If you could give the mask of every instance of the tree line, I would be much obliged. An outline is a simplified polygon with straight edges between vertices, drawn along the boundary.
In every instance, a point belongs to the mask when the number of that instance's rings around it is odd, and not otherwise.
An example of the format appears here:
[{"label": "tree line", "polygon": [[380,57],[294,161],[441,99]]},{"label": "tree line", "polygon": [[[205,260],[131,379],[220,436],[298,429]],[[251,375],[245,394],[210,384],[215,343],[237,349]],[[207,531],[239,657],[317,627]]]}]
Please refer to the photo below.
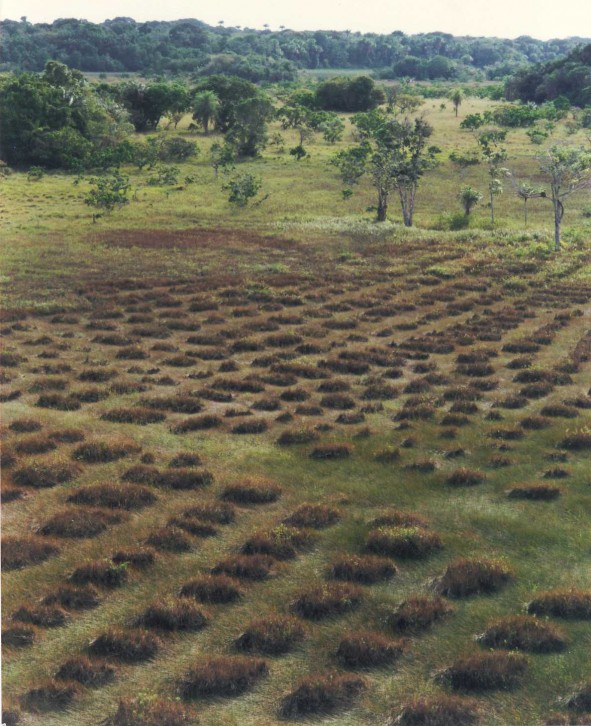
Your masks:
[{"label": "tree line", "polygon": [[526,36],[513,39],[456,36],[439,32],[408,35],[398,31],[388,34],[363,33],[346,31],[295,31],[285,28],[276,31],[208,25],[198,20],[136,22],[128,17],[119,17],[99,24],[77,19],[59,19],[50,24],[8,20],[0,22],[0,70],[19,71],[41,71],[49,60],[56,60],[86,72],[122,72],[152,74],[231,74],[256,82],[264,81],[273,82],[295,80],[298,69],[341,68],[366,68],[378,71],[382,77],[426,79],[449,78],[467,79],[475,75],[485,78],[502,78],[524,65],[556,61],[584,41],[583,37],[542,41]]}]

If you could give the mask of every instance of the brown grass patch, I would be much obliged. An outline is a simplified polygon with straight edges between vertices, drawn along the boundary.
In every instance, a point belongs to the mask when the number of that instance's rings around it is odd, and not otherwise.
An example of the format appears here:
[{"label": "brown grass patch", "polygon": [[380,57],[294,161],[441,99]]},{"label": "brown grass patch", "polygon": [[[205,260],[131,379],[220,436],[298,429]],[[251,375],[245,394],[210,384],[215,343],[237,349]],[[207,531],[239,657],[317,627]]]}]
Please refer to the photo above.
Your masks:
[{"label": "brown grass patch", "polygon": [[268,675],[268,668],[265,661],[257,658],[237,656],[222,656],[204,659],[189,671],[180,683],[181,696],[186,699],[212,696],[231,697],[238,696],[253,688],[259,680]]},{"label": "brown grass patch", "polygon": [[458,659],[449,667],[438,674],[438,679],[456,690],[474,691],[505,690],[515,688],[520,684],[528,668],[528,661],[524,656],[516,653],[493,652],[478,654]]},{"label": "brown grass patch", "polygon": [[360,604],[363,594],[361,589],[348,583],[328,583],[299,593],[291,603],[291,608],[293,612],[301,617],[312,620],[319,620],[329,617],[342,615],[356,608]]},{"label": "brown grass patch", "polygon": [[125,630],[112,628],[94,639],[88,646],[89,653],[94,656],[109,658],[125,663],[138,663],[153,659],[157,653],[160,644],[158,639],[151,633],[141,630]]},{"label": "brown grass patch", "polygon": [[182,585],[179,593],[181,597],[192,597],[203,603],[216,604],[225,604],[235,602],[243,597],[243,593],[237,581],[225,575],[204,575],[189,581]]},{"label": "brown grass patch", "polygon": [[527,607],[528,613],[539,616],[552,616],[567,619],[573,619],[587,620],[591,619],[591,590],[572,589],[556,589],[539,593],[530,601]]},{"label": "brown grass patch", "polygon": [[480,720],[480,705],[476,701],[455,696],[438,695],[430,697],[415,699],[404,704],[400,713],[394,722],[399,726],[475,726]]},{"label": "brown grass patch", "polygon": [[281,655],[290,651],[305,638],[305,631],[301,624],[295,618],[283,616],[272,616],[264,619],[251,622],[244,632],[234,641],[234,647],[241,651],[254,652],[266,655]]},{"label": "brown grass patch", "polygon": [[2,539],[1,548],[1,560],[2,568],[7,571],[15,570],[41,563],[50,558],[59,554],[60,550],[55,545],[30,538],[6,537]]},{"label": "brown grass patch", "polygon": [[489,648],[498,648],[508,650],[521,650],[534,653],[546,653],[559,652],[565,649],[567,644],[564,632],[552,624],[532,617],[524,616],[508,616],[491,624],[483,634],[478,637],[478,641],[483,645]]},{"label": "brown grass patch", "polygon": [[504,562],[482,558],[477,559],[459,558],[450,563],[444,573],[435,583],[435,589],[439,594],[454,598],[459,598],[479,594],[489,594],[497,591],[513,580],[513,572]]},{"label": "brown grass patch", "polygon": [[333,672],[322,674],[318,673],[300,681],[293,691],[288,694],[282,699],[279,709],[280,718],[291,719],[299,719],[306,716],[330,714],[350,707],[367,687],[365,680],[358,676]]}]

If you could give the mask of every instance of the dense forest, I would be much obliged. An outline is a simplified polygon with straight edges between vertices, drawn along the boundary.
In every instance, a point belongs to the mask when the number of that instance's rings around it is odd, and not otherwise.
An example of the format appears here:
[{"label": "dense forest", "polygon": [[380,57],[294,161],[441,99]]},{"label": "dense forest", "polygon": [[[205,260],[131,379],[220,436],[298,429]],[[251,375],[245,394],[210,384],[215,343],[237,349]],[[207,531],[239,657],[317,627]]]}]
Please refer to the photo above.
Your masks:
[{"label": "dense forest", "polygon": [[591,104],[591,44],[584,47],[576,48],[564,58],[551,63],[539,64],[532,68],[520,70],[506,83],[506,94],[508,99],[539,103],[553,100],[561,96],[566,97],[572,104],[582,107]]},{"label": "dense forest", "polygon": [[272,82],[295,80],[298,69],[344,68],[369,68],[382,78],[449,79],[499,79],[528,64],[555,62],[586,40],[582,38],[543,41],[525,36],[513,40],[493,38],[461,37],[436,32],[408,36],[399,31],[383,35],[345,31],[315,31],[297,32],[283,28],[278,31],[218,26],[214,27],[193,19],[166,22],[154,21],[139,23],[130,18],[120,17],[98,24],[76,19],[60,19],[50,24],[33,24],[23,18],[19,21],[6,20],[0,23],[0,71],[41,71],[49,60],[56,60],[86,72],[140,72],[144,74],[231,74],[256,82],[267,81]]}]

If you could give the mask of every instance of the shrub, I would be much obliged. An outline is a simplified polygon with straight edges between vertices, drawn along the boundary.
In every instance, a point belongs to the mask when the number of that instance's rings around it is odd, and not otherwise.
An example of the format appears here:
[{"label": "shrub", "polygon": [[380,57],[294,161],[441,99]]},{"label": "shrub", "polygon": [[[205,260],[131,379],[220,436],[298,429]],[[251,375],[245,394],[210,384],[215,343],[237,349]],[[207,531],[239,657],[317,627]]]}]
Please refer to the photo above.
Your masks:
[{"label": "shrub", "polygon": [[279,710],[280,718],[297,719],[316,714],[330,714],[349,707],[367,687],[365,680],[357,676],[332,672],[322,674],[316,674],[301,680],[294,690],[282,699]]},{"label": "shrub", "polygon": [[281,489],[274,483],[262,479],[260,480],[253,479],[225,487],[221,495],[221,499],[238,504],[264,504],[276,501],[281,496]]},{"label": "shrub", "polygon": [[8,428],[12,431],[18,433],[31,433],[39,431],[42,427],[42,424],[38,421],[34,419],[17,419],[10,423]]},{"label": "shrub", "polygon": [[160,551],[177,553],[190,551],[192,548],[192,544],[183,531],[175,527],[167,526],[154,531],[147,537],[146,542],[149,545]]},{"label": "shrub", "polygon": [[552,405],[544,406],[539,413],[543,416],[568,418],[569,419],[579,417],[579,412],[577,408],[572,406],[568,406],[563,404],[554,404]]},{"label": "shrub", "polygon": [[203,629],[208,624],[208,616],[194,604],[185,599],[174,600],[170,599],[157,601],[149,606],[138,619],[137,625],[167,631],[195,631]]},{"label": "shrub", "polygon": [[61,608],[54,606],[42,606],[31,607],[23,606],[13,613],[12,617],[15,621],[36,626],[49,628],[56,627],[60,627],[66,624],[67,620],[67,615]]},{"label": "shrub", "polygon": [[519,424],[521,427],[527,430],[541,430],[548,427],[551,423],[550,419],[540,416],[529,416],[521,420]]},{"label": "shrub", "polygon": [[80,656],[68,660],[56,671],[55,678],[59,680],[74,681],[84,686],[91,687],[100,687],[111,683],[115,677],[115,671],[111,666],[101,663],[96,663],[84,656]]},{"label": "shrub", "polygon": [[69,482],[80,474],[80,468],[76,465],[64,463],[59,463],[55,464],[36,464],[20,468],[15,471],[12,478],[15,484],[19,486],[39,488],[46,488]]},{"label": "shrub", "polygon": [[38,436],[31,436],[16,442],[14,448],[17,453],[29,455],[36,454],[42,454],[56,449],[58,447],[53,440],[43,434]]},{"label": "shrub", "polygon": [[33,628],[20,626],[15,626],[2,630],[2,643],[4,647],[20,648],[27,647],[33,644],[35,636],[35,631]]},{"label": "shrub", "polygon": [[95,537],[105,531],[109,525],[118,523],[122,521],[122,515],[103,512],[99,510],[83,510],[69,509],[57,513],[39,528],[39,533],[45,536],[51,536],[78,539]]},{"label": "shrub", "polygon": [[116,408],[102,414],[101,419],[115,423],[146,425],[162,422],[167,416],[161,412],[145,408]]},{"label": "shrub", "polygon": [[327,505],[303,503],[293,513],[283,520],[285,524],[297,527],[319,529],[331,526],[340,521],[342,515],[340,511]]},{"label": "shrub", "polygon": [[335,655],[340,664],[345,668],[353,669],[382,667],[391,664],[401,656],[406,646],[406,642],[402,640],[393,640],[380,634],[366,631],[350,634],[341,640],[337,648]]},{"label": "shrub", "polygon": [[565,449],[578,451],[591,450],[591,433],[581,431],[576,433],[568,435],[561,440],[560,447]]},{"label": "shrub", "polygon": [[558,589],[542,592],[537,595],[530,602],[527,607],[527,612],[533,615],[544,616],[548,615],[567,619],[576,619],[587,620],[591,619],[591,590],[572,589]]},{"label": "shrub", "polygon": [[334,393],[323,396],[320,402],[323,407],[340,410],[354,409],[356,404],[354,399],[347,395],[338,393]]},{"label": "shrub", "polygon": [[193,490],[208,486],[213,482],[213,476],[208,470],[202,470],[197,472],[190,469],[185,469],[179,468],[159,473],[155,483],[159,486],[166,488],[177,490]]},{"label": "shrub", "polygon": [[77,429],[63,429],[52,431],[48,434],[49,438],[59,443],[64,443],[68,444],[73,443],[77,443],[84,441],[85,437],[84,433]]},{"label": "shrub", "polygon": [[482,483],[487,477],[481,472],[464,468],[460,468],[451,473],[446,479],[445,483],[450,486],[473,486]]},{"label": "shrub", "polygon": [[309,545],[312,539],[311,533],[282,524],[269,531],[257,532],[247,540],[241,548],[241,552],[246,555],[259,554],[268,555],[279,560],[287,560],[295,558],[299,550]]},{"label": "shrub", "polygon": [[538,483],[537,485],[522,486],[513,488],[508,492],[508,498],[513,499],[524,499],[536,501],[551,501],[557,499],[562,493],[560,488]]},{"label": "shrub", "polygon": [[76,448],[72,454],[74,460],[81,461],[89,464],[100,463],[109,463],[125,457],[133,453],[137,453],[140,449],[137,445],[129,443],[111,443],[104,441],[96,441],[83,444]]},{"label": "shrub", "polygon": [[185,452],[181,452],[174,457],[169,463],[169,468],[187,468],[192,467],[199,466],[203,463],[198,455]]},{"label": "shrub", "polygon": [[279,616],[272,616],[264,619],[251,622],[246,629],[234,642],[234,647],[243,651],[260,653],[266,655],[281,655],[288,652],[305,638],[305,630],[297,620],[291,617]]},{"label": "shrub", "polygon": [[315,588],[301,592],[291,603],[291,608],[294,613],[306,619],[318,620],[333,616],[342,615],[354,609],[360,604],[362,597],[362,589],[347,583],[338,584],[324,584]]},{"label": "shrub", "polygon": [[60,550],[52,544],[29,538],[6,537],[2,539],[1,548],[1,566],[7,571],[19,569],[32,565],[38,564],[50,558],[59,554]]},{"label": "shrub", "polygon": [[270,575],[275,563],[274,558],[264,555],[235,555],[229,557],[222,561],[212,568],[212,574],[221,574],[237,578],[249,580],[261,580],[265,579]]},{"label": "shrub", "polygon": [[191,517],[171,517],[168,521],[167,526],[181,529],[194,536],[203,538],[215,536],[217,532],[216,528],[212,525]]},{"label": "shrub", "polygon": [[204,659],[189,671],[180,684],[181,696],[186,699],[210,696],[217,696],[232,697],[240,695],[249,690],[261,679],[268,675],[268,668],[265,661],[257,658],[237,656],[222,656]]},{"label": "shrub", "polygon": [[89,645],[88,650],[91,655],[113,659],[125,663],[138,663],[154,658],[159,648],[159,640],[149,632],[141,630],[125,630],[113,628],[95,638]]},{"label": "shrub", "polygon": [[427,521],[416,513],[404,510],[390,509],[370,522],[371,528],[390,527],[428,527]]},{"label": "shrub", "polygon": [[67,610],[83,610],[95,608],[100,604],[100,600],[95,590],[91,587],[77,587],[69,585],[62,585],[56,591],[52,592],[43,598],[41,602],[44,605],[57,605]]},{"label": "shrub", "polygon": [[449,667],[441,672],[438,677],[443,682],[447,683],[455,690],[475,690],[482,691],[514,688],[519,685],[528,667],[528,661],[524,656],[516,653],[493,652],[478,654],[458,659]]},{"label": "shrub", "polygon": [[522,650],[534,653],[542,653],[559,652],[565,649],[566,645],[565,633],[550,623],[526,616],[509,616],[492,623],[483,634],[478,637],[478,641],[483,645],[489,648],[499,648],[507,650]]},{"label": "shrub", "polygon": [[360,584],[372,584],[390,579],[398,573],[397,569],[391,561],[383,557],[368,555],[349,555],[336,560],[332,565],[330,571],[331,577],[338,580],[353,582]]},{"label": "shrub", "polygon": [[134,568],[140,570],[146,569],[154,564],[156,558],[154,552],[148,549],[138,548],[139,549],[124,550],[120,550],[114,553],[111,557],[111,561],[116,565],[126,565]]},{"label": "shrub", "polygon": [[148,489],[144,487],[107,484],[92,486],[81,488],[67,498],[67,501],[71,503],[129,510],[141,509],[152,504],[157,501],[155,495]]},{"label": "shrub", "polygon": [[591,681],[588,681],[576,692],[569,697],[566,701],[566,707],[570,710],[579,713],[591,711]]},{"label": "shrub", "polygon": [[23,709],[27,711],[44,713],[54,711],[61,711],[66,709],[71,703],[74,698],[79,692],[79,687],[75,684],[70,683],[66,684],[50,680],[42,685],[29,690],[20,698],[20,702]]},{"label": "shrub", "polygon": [[460,558],[451,562],[444,573],[435,583],[435,589],[439,594],[454,598],[464,597],[477,594],[489,594],[495,592],[513,580],[513,572],[503,562],[482,558],[476,559]]},{"label": "shrub", "polygon": [[424,631],[436,623],[453,613],[453,609],[450,605],[440,598],[414,597],[403,602],[397,607],[395,611],[388,616],[387,621],[388,625],[395,630],[401,632],[414,633]]},{"label": "shrub", "polygon": [[321,460],[330,460],[348,458],[351,454],[352,450],[350,444],[327,444],[314,448],[310,454],[310,458]]},{"label": "shrub", "polygon": [[441,549],[443,545],[439,535],[421,527],[408,527],[384,526],[370,531],[367,537],[365,545],[367,550],[379,555],[393,556],[401,558],[409,558],[413,559],[425,557]]},{"label": "shrub", "polygon": [[98,560],[80,566],[73,571],[68,580],[75,585],[94,585],[110,589],[122,586],[127,580],[128,575],[125,566],[116,565],[112,562],[108,560]]},{"label": "shrub", "polygon": [[454,696],[439,695],[430,697],[416,699],[404,704],[400,713],[395,722],[398,726],[474,726],[480,721],[479,705],[475,700],[461,698]]},{"label": "shrub", "polygon": [[189,395],[178,395],[174,396],[154,398],[142,398],[140,402],[143,407],[157,411],[168,410],[175,413],[192,414],[196,414],[202,411],[203,405],[196,397]]},{"label": "shrub", "polygon": [[187,582],[182,586],[179,593],[181,597],[192,597],[203,603],[218,604],[222,604],[234,602],[242,598],[243,593],[236,581],[225,575],[204,575]]}]

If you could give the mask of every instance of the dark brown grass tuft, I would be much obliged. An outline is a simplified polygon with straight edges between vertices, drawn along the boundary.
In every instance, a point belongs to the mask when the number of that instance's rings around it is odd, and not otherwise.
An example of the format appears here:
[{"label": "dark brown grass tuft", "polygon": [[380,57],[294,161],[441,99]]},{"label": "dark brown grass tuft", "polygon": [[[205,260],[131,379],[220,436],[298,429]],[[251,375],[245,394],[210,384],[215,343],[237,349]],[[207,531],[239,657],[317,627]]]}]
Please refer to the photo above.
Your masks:
[{"label": "dark brown grass tuft", "polygon": [[260,479],[244,480],[244,482],[226,486],[221,495],[222,499],[238,504],[264,504],[276,501],[281,496],[281,490],[275,483]]},{"label": "dark brown grass tuft", "polygon": [[13,475],[13,482],[19,486],[38,488],[47,488],[69,482],[81,473],[81,469],[77,466],[73,464],[63,463],[55,464],[36,464],[16,469]]},{"label": "dark brown grass tuft", "polygon": [[55,675],[55,679],[63,681],[74,681],[86,687],[100,687],[108,684],[114,681],[115,677],[115,670],[110,666],[99,662],[95,662],[84,656],[78,656],[67,661],[59,668]]},{"label": "dark brown grass tuft", "polygon": [[192,597],[203,603],[216,604],[224,604],[234,602],[242,598],[243,594],[237,581],[225,575],[204,575],[187,582],[182,586],[179,593],[181,597]]},{"label": "dark brown grass tuft", "polygon": [[201,458],[196,454],[185,452],[181,452],[174,456],[169,463],[169,468],[188,468],[198,466],[202,464]]},{"label": "dark brown grass tuft", "polygon": [[314,448],[310,454],[310,458],[318,460],[331,460],[347,458],[351,455],[352,447],[348,444],[326,444]]},{"label": "dark brown grass tuft", "polygon": [[303,503],[293,513],[283,520],[285,524],[297,527],[319,529],[331,526],[337,523],[341,519],[342,515],[340,511],[327,505]]},{"label": "dark brown grass tuft", "polygon": [[536,501],[552,501],[558,498],[562,493],[560,488],[544,484],[535,484],[533,485],[528,485],[512,488],[508,493],[508,498],[513,499],[520,499]]},{"label": "dark brown grass tuft", "polygon": [[45,536],[79,539],[96,537],[107,529],[109,525],[120,523],[123,518],[122,514],[109,513],[98,510],[90,510],[68,509],[57,513],[40,527],[39,533]]},{"label": "dark brown grass tuft", "polygon": [[223,425],[223,420],[220,416],[214,415],[204,415],[198,417],[190,418],[183,421],[173,427],[172,432],[176,434],[183,434],[193,431],[206,430],[219,427]]},{"label": "dark brown grass tuft", "polygon": [[137,699],[124,699],[119,701],[118,709],[114,715],[102,722],[101,726],[194,726],[197,722],[194,715],[181,704],[156,698],[147,700],[141,697]]},{"label": "dark brown grass tuft", "polygon": [[130,443],[126,444],[122,443],[111,443],[104,441],[96,441],[83,444],[75,449],[72,455],[72,459],[90,464],[99,463],[109,463],[125,457],[140,450],[138,446]]},{"label": "dark brown grass tuft", "polygon": [[486,652],[458,659],[449,667],[438,674],[438,679],[447,684],[454,690],[476,691],[505,690],[518,686],[522,680],[528,668],[528,662],[525,656],[516,653],[494,652]]},{"label": "dark brown grass tuft", "polygon": [[193,548],[191,540],[186,535],[184,531],[175,527],[167,526],[154,531],[146,538],[146,543],[159,551],[168,552],[174,552],[178,553],[190,551]]},{"label": "dark brown grass tuft", "polygon": [[167,526],[177,528],[183,530],[192,536],[204,538],[209,537],[216,536],[218,531],[212,524],[204,522],[195,518],[183,516],[177,516],[175,517],[171,517],[168,521]]},{"label": "dark brown grass tuft", "polygon": [[147,488],[140,486],[132,486],[108,484],[99,484],[92,486],[81,488],[67,498],[67,501],[71,503],[110,508],[114,509],[137,510],[151,505],[157,501],[156,496]]},{"label": "dark brown grass tuft", "polygon": [[433,697],[419,698],[405,703],[400,714],[394,722],[399,726],[475,726],[480,720],[480,706],[476,701],[455,696],[438,695]]},{"label": "dark brown grass tuft", "polygon": [[283,446],[305,444],[311,443],[318,440],[319,436],[317,432],[306,428],[300,428],[298,429],[286,430],[281,433],[277,440],[278,445]]},{"label": "dark brown grass tuft", "polygon": [[513,572],[506,564],[500,561],[482,558],[476,559],[460,558],[451,562],[444,573],[435,583],[435,589],[439,594],[454,598],[458,598],[478,594],[489,594],[497,591],[502,587],[513,580]]},{"label": "dark brown grass tuft", "polygon": [[368,631],[362,631],[349,634],[340,641],[335,654],[338,661],[344,668],[352,669],[377,668],[392,664],[401,656],[405,649],[407,644],[405,640],[393,640],[381,634]]},{"label": "dark brown grass tuft", "polygon": [[392,578],[398,573],[397,569],[391,561],[387,558],[369,555],[349,555],[340,558],[333,563],[330,569],[330,576],[334,579],[368,585],[387,580]]},{"label": "dark brown grass tuft", "polygon": [[101,603],[98,595],[94,588],[87,586],[78,587],[70,585],[62,585],[56,590],[50,593],[41,600],[43,605],[57,605],[67,610],[85,610],[95,608]]},{"label": "dark brown grass tuft", "polygon": [[557,589],[538,593],[529,603],[527,607],[528,613],[540,616],[552,616],[568,619],[591,620],[591,590],[573,589]]},{"label": "dark brown grass tuft", "polygon": [[167,416],[163,413],[152,409],[139,408],[117,408],[106,412],[100,417],[104,420],[115,423],[146,425],[163,422]]},{"label": "dark brown grass tuft", "polygon": [[270,576],[273,570],[276,561],[273,558],[266,555],[232,555],[223,560],[211,569],[213,575],[219,574],[241,579],[252,580],[263,580]]},{"label": "dark brown grass tuft", "polygon": [[281,524],[271,530],[258,532],[248,538],[241,548],[241,552],[248,555],[257,554],[268,555],[279,560],[287,560],[295,558],[300,550],[310,545],[313,539],[310,532]]},{"label": "dark brown grass tuft", "polygon": [[159,648],[159,641],[151,632],[140,630],[125,630],[112,628],[94,639],[88,646],[89,653],[94,656],[109,658],[126,663],[137,663],[153,659]]},{"label": "dark brown grass tuft", "polygon": [[42,426],[41,422],[37,420],[33,419],[17,419],[10,423],[8,428],[12,431],[18,433],[32,433],[41,430]]},{"label": "dark brown grass tuft", "polygon": [[233,427],[231,431],[234,434],[258,434],[263,433],[268,430],[269,426],[267,420],[252,418],[242,422]]},{"label": "dark brown grass tuft", "polygon": [[193,603],[186,599],[171,599],[158,600],[149,606],[138,619],[137,625],[164,631],[197,631],[202,629],[208,624],[208,616]]},{"label": "dark brown grass tuft", "polygon": [[23,709],[30,712],[43,713],[65,710],[71,703],[80,690],[77,684],[68,683],[66,684],[51,680],[41,685],[28,691],[20,698],[20,702]]},{"label": "dark brown grass tuft", "polygon": [[68,619],[67,613],[59,607],[42,605],[33,607],[23,606],[13,613],[12,619],[18,622],[35,626],[48,628],[59,627],[65,625]]},{"label": "dark brown grass tuft", "polygon": [[254,652],[266,655],[281,655],[291,650],[305,638],[305,631],[301,624],[295,618],[283,616],[272,616],[264,619],[251,622],[244,632],[234,641],[234,647],[241,651]]},{"label": "dark brown grass tuft", "polygon": [[156,559],[155,553],[151,550],[142,548],[136,548],[138,549],[120,550],[114,553],[111,557],[111,561],[116,565],[125,565],[139,570],[143,570],[153,565]]},{"label": "dark brown grass tuft", "polygon": [[191,669],[179,684],[182,697],[186,699],[213,696],[234,697],[242,694],[254,687],[258,681],[268,675],[268,668],[265,661],[257,658],[238,656],[221,656],[204,659]]},{"label": "dark brown grass tuft", "polygon": [[58,555],[60,550],[52,544],[31,538],[25,538],[7,537],[2,539],[1,548],[1,560],[2,568],[7,571],[14,570],[41,563],[49,558]]},{"label": "dark brown grass tuft", "polygon": [[483,634],[478,637],[478,641],[483,645],[489,648],[498,648],[508,650],[521,650],[534,653],[544,653],[559,652],[565,649],[567,642],[564,632],[552,624],[530,616],[509,616],[492,623]]},{"label": "dark brown grass tuft", "polygon": [[397,632],[410,633],[419,633],[429,628],[434,624],[449,616],[455,610],[446,602],[440,598],[414,597],[403,602],[387,618],[388,625]]},{"label": "dark brown grass tuft", "polygon": [[421,527],[409,527],[383,526],[370,531],[367,537],[365,545],[367,550],[375,554],[402,558],[417,559],[426,557],[442,548],[443,544],[438,534]]},{"label": "dark brown grass tuft", "polygon": [[428,523],[424,518],[412,511],[393,509],[389,509],[381,515],[370,522],[371,528],[390,527],[428,527]]},{"label": "dark brown grass tuft", "polygon": [[80,566],[73,571],[69,578],[70,582],[78,586],[93,585],[110,589],[122,586],[127,581],[128,575],[126,566],[116,565],[112,561],[106,560],[99,560],[90,562]]},{"label": "dark brown grass tuft", "polygon": [[291,608],[293,612],[301,617],[312,620],[320,620],[328,617],[342,615],[354,609],[360,604],[363,593],[359,587],[346,583],[332,584],[328,583],[299,593],[291,603]]},{"label": "dark brown grass tuft", "polygon": [[367,687],[365,680],[358,676],[333,672],[321,674],[316,674],[300,681],[293,691],[288,694],[282,699],[279,709],[280,718],[291,719],[297,719],[313,715],[331,714],[337,711],[349,708]]},{"label": "dark brown grass tuft", "polygon": [[4,648],[22,648],[27,647],[33,644],[35,637],[35,632],[34,628],[21,626],[14,626],[2,630],[2,644]]},{"label": "dark brown grass tuft", "polygon": [[591,450],[591,433],[581,431],[576,433],[568,435],[561,440],[560,445],[561,448],[569,450],[580,451]]},{"label": "dark brown grass tuft", "polygon": [[591,681],[588,681],[566,700],[566,707],[571,711],[578,713],[591,712]]},{"label": "dark brown grass tuft", "polygon": [[200,519],[209,522],[222,525],[228,525],[235,521],[236,513],[233,505],[226,502],[205,502],[185,510],[182,515],[183,517]]}]

